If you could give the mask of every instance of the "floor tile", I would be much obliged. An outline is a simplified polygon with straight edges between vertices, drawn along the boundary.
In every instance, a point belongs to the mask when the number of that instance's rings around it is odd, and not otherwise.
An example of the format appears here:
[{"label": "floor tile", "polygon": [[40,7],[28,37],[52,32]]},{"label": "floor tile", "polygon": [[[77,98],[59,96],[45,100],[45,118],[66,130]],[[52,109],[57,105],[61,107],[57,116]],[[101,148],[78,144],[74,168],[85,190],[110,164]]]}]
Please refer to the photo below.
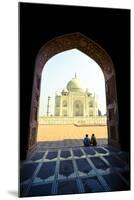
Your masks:
[{"label": "floor tile", "polygon": [[87,155],[95,155],[96,153],[93,149],[92,147],[83,147],[83,149]]},{"label": "floor tile", "polygon": [[64,161],[60,161],[60,165],[59,174],[67,177],[73,173],[74,171],[72,160],[62,160]]},{"label": "floor tile", "polygon": [[107,151],[100,147],[95,147],[95,149],[94,147],[95,151],[99,152],[97,153],[106,154],[107,152]]},{"label": "floor tile", "polygon": [[105,169],[109,168],[107,164],[106,166],[106,163],[99,157],[92,157],[90,158],[93,163],[97,169],[107,170]]},{"label": "floor tile", "polygon": [[48,152],[47,157],[46,155],[46,159],[50,159],[48,160],[55,159],[57,156],[58,152]]},{"label": "floor tile", "polygon": [[38,152],[36,153],[32,156],[30,160],[35,161],[43,158],[45,152]]},{"label": "floor tile", "polygon": [[105,190],[100,183],[97,178],[98,177],[93,177],[91,178],[83,178],[81,179],[84,186],[85,193],[86,192],[88,193],[93,192],[104,192]]},{"label": "floor tile", "polygon": [[32,186],[28,194],[28,196],[40,196],[47,195],[51,195],[52,183],[48,184],[41,185],[33,186]]},{"label": "floor tile", "polygon": [[45,162],[47,163],[43,163],[41,168],[38,174],[37,173],[37,177],[42,178],[40,179],[45,179],[49,177],[54,175],[55,172],[56,162]]},{"label": "floor tile", "polygon": [[22,182],[32,177],[33,174],[38,164],[39,163],[31,163],[27,164],[24,164],[21,170],[20,171],[20,182]]},{"label": "floor tile", "polygon": [[78,170],[82,172],[87,174],[88,173],[93,169],[91,167],[87,160],[83,158],[84,159],[80,159],[76,160],[76,162]]},{"label": "floor tile", "polygon": [[67,181],[59,182],[58,185],[58,194],[75,194],[79,192],[77,186],[76,180],[69,180],[71,181]]},{"label": "floor tile", "polygon": [[67,158],[71,156],[71,155],[70,151],[61,151],[60,157]]},{"label": "floor tile", "polygon": [[84,155],[83,154],[81,150],[79,149],[74,149],[73,152],[74,156],[80,157]]}]

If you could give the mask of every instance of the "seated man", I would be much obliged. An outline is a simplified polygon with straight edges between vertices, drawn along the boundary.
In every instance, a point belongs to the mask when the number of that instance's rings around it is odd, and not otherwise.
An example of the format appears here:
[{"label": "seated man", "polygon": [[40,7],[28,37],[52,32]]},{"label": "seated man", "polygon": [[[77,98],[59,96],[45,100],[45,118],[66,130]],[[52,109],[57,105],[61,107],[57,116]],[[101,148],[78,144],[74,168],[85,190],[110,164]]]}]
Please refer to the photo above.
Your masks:
[{"label": "seated man", "polygon": [[92,134],[91,139],[91,143],[94,147],[95,146],[97,145],[97,141],[95,136],[96,135]]},{"label": "seated man", "polygon": [[89,137],[88,139],[88,135],[87,133],[83,141],[85,147],[86,146],[90,146],[90,142],[91,144]]}]

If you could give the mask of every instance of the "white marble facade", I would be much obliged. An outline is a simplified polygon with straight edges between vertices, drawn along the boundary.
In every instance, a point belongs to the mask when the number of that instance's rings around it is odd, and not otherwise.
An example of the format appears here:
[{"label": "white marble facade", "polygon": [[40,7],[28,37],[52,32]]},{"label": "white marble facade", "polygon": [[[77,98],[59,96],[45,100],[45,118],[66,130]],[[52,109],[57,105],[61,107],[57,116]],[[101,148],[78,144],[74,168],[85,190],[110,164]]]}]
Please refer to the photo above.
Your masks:
[{"label": "white marble facade", "polygon": [[88,89],[84,89],[81,85],[79,78],[78,79],[75,73],[75,77],[67,83],[66,89],[65,87],[60,94],[56,94],[55,99],[55,116],[70,117],[89,117],[98,116],[98,103],[97,96],[94,94],[93,96]]}]

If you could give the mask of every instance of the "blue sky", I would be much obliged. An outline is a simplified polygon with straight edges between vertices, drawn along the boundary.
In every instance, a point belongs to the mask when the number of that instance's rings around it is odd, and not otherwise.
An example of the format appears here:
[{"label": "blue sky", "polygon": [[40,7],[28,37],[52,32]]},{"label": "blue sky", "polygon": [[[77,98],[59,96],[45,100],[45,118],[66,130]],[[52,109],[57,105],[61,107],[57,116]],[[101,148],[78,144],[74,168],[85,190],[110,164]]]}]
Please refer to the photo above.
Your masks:
[{"label": "blue sky", "polygon": [[102,112],[102,114],[106,113],[106,104],[105,89],[104,76],[101,69],[97,63],[92,59],[80,51],[76,49],[71,50],[65,51],[54,56],[45,64],[42,74],[41,87],[39,112],[39,116],[46,115],[47,105],[47,100],[48,96],[51,96],[50,108],[50,112],[54,115],[54,103],[55,93],[56,91],[61,92],[63,88],[65,88],[68,82],[74,77],[75,73],[76,73],[82,84],[85,88],[89,88],[90,92],[94,94],[94,93],[98,96],[100,109]]}]

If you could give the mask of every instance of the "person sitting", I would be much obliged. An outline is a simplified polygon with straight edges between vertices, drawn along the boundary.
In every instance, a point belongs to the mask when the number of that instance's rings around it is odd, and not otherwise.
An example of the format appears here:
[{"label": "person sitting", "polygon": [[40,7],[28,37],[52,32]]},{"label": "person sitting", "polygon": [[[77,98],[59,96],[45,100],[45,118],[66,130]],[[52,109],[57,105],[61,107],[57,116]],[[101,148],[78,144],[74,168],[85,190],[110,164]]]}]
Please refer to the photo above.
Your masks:
[{"label": "person sitting", "polygon": [[97,141],[95,136],[96,135],[92,134],[91,139],[91,143],[94,147],[95,146],[97,145]]},{"label": "person sitting", "polygon": [[83,141],[85,147],[86,146],[90,146],[91,143],[89,138],[87,133]]}]

